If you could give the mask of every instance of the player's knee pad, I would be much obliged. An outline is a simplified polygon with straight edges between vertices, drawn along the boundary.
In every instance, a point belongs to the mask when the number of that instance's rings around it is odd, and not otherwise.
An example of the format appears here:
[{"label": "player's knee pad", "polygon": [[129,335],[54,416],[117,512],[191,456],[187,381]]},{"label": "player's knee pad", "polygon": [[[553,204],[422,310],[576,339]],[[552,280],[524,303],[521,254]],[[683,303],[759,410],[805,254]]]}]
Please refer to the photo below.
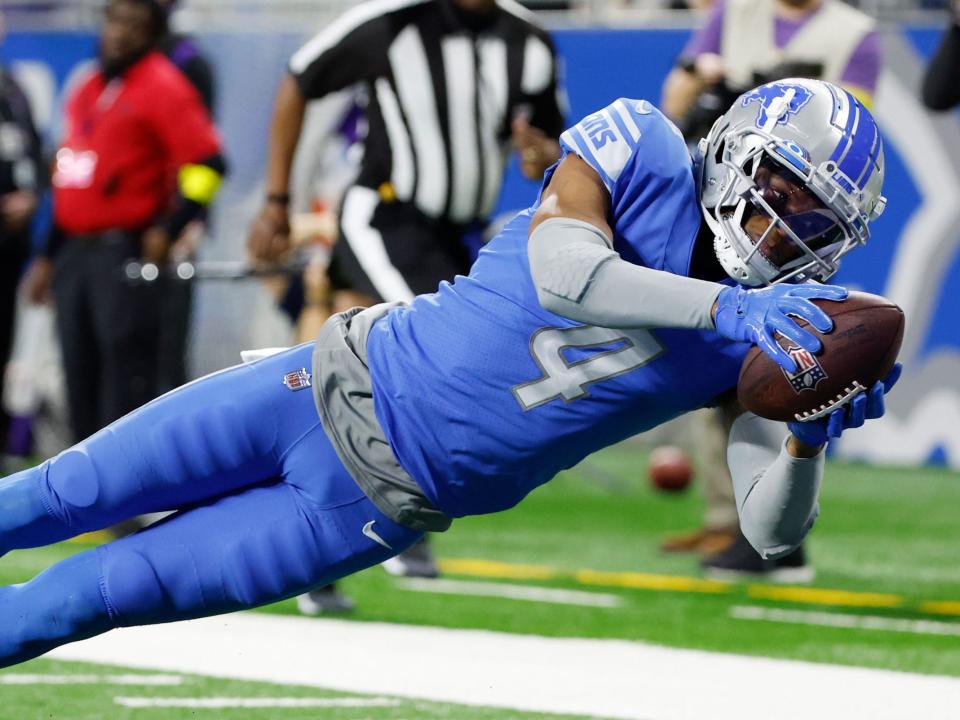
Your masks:
[{"label": "player's knee pad", "polygon": [[[115,623],[120,626],[134,625],[152,621],[161,622],[172,612],[173,604],[169,594],[165,589],[152,560],[146,555],[134,549],[116,550],[104,545],[100,550],[102,567],[102,587],[105,600]],[[181,570],[185,583],[191,583],[194,573],[188,562]]]},{"label": "player's knee pad", "polygon": [[90,456],[84,450],[74,448],[63,453],[51,460],[46,469],[46,488],[48,492],[47,500],[51,510],[65,522],[69,524],[75,513],[94,506],[100,497],[100,482],[97,470]]}]

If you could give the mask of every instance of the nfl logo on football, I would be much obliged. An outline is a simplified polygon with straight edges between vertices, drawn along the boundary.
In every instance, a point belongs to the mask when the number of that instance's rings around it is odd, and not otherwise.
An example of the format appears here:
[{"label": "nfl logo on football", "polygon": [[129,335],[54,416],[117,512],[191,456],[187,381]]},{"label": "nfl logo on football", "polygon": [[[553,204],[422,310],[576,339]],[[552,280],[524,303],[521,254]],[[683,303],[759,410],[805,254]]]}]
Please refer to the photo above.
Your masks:
[{"label": "nfl logo on football", "polygon": [[799,393],[805,390],[813,390],[820,382],[828,377],[815,356],[805,349],[798,347],[791,347],[787,351],[796,364],[797,368],[795,372],[783,371],[795,392]]},{"label": "nfl logo on football", "polygon": [[311,376],[304,367],[299,370],[294,372],[288,373],[284,376],[283,383],[286,387],[292,391],[296,391],[311,387]]}]

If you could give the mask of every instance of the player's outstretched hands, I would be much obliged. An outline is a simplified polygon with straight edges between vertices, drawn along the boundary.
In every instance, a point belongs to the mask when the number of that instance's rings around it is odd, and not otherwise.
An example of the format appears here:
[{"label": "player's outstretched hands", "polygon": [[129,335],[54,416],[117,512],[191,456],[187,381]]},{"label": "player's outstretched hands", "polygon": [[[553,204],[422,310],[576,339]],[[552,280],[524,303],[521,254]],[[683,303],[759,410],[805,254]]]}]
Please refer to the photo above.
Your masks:
[{"label": "player's outstretched hands", "polygon": [[880,418],[885,412],[884,396],[893,388],[901,374],[902,364],[896,363],[886,378],[876,383],[866,392],[862,392],[844,406],[835,410],[827,416],[813,421],[788,423],[789,430],[796,438],[809,447],[818,447],[824,445],[832,438],[839,438],[844,430],[862,426],[866,420]]},{"label": "player's outstretched hands", "polygon": [[788,372],[796,371],[796,363],[775,339],[778,333],[811,353],[820,352],[821,341],[812,333],[801,327],[791,316],[803,319],[822,334],[833,329],[833,321],[824,311],[812,303],[812,298],[839,301],[846,299],[848,292],[844,287],[809,283],[796,285],[779,284],[757,289],[748,289],[741,286],[728,287],[721,291],[717,299],[714,319],[717,332],[727,339],[755,344]]}]

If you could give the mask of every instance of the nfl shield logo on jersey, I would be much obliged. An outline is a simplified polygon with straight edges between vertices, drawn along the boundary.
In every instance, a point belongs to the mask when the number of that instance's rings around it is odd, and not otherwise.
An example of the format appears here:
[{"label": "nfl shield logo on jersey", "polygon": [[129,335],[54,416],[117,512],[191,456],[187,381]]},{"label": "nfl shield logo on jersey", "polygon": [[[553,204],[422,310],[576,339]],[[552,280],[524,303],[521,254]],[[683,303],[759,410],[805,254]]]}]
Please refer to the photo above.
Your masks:
[{"label": "nfl shield logo on jersey", "polygon": [[283,383],[286,387],[292,391],[297,391],[311,387],[311,376],[304,367],[299,370],[288,373],[284,376]]},{"label": "nfl shield logo on jersey", "polygon": [[816,357],[808,351],[799,347],[791,347],[786,350],[797,365],[797,370],[792,373],[782,369],[782,371],[787,378],[796,393],[806,390],[813,390],[820,382],[828,377]]}]

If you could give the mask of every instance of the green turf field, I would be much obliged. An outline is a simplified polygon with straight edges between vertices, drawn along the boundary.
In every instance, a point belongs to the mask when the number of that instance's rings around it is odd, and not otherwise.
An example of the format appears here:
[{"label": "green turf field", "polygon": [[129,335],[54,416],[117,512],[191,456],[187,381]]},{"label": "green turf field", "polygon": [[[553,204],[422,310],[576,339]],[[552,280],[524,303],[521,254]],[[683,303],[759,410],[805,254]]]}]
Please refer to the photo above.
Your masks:
[{"label": "green turf field", "polygon": [[[326,692],[312,688],[240,681],[176,674],[135,673],[119,668],[96,665],[37,660],[13,671],[0,672],[0,697],[4,698],[0,717],[21,720],[130,720],[143,717],[159,720],[233,719],[336,720],[507,720],[585,720],[584,716],[530,713],[374,696]],[[38,677],[26,677],[27,672]]]},{"label": "green turf field", "polygon": [[[818,576],[809,588],[700,582],[696,557],[660,555],[655,546],[663,535],[697,526],[702,505],[696,491],[673,497],[654,493],[643,479],[645,455],[636,445],[627,444],[606,451],[532,494],[520,507],[499,515],[462,520],[434,541],[447,579],[472,583],[463,587],[484,592],[491,586],[565,589],[600,594],[615,601],[615,607],[588,607],[405,588],[378,567],[345,581],[341,587],[359,603],[353,619],[496,630],[540,635],[643,640],[665,645],[936,674],[960,676],[960,522],[960,474],[936,469],[894,469],[831,463],[823,490],[821,516],[808,544]],[[528,715],[423,705],[414,712],[407,700],[398,707],[314,711],[287,709],[280,715],[254,710],[204,710],[202,717],[284,718],[535,717]],[[112,708],[113,696],[133,694],[122,688],[69,689],[78,695],[75,714],[52,714],[42,711],[49,688],[7,686],[0,694],[37,712],[9,715],[18,718],[128,717]],[[15,552],[0,560],[0,583],[20,582],[79,545]],[[317,697],[314,690],[190,679],[188,692],[220,696]],[[89,672],[93,670],[39,661],[19,667],[16,672]],[[196,717],[188,711],[165,711],[145,717]],[[292,600],[267,609],[277,613],[296,613]]]}]

